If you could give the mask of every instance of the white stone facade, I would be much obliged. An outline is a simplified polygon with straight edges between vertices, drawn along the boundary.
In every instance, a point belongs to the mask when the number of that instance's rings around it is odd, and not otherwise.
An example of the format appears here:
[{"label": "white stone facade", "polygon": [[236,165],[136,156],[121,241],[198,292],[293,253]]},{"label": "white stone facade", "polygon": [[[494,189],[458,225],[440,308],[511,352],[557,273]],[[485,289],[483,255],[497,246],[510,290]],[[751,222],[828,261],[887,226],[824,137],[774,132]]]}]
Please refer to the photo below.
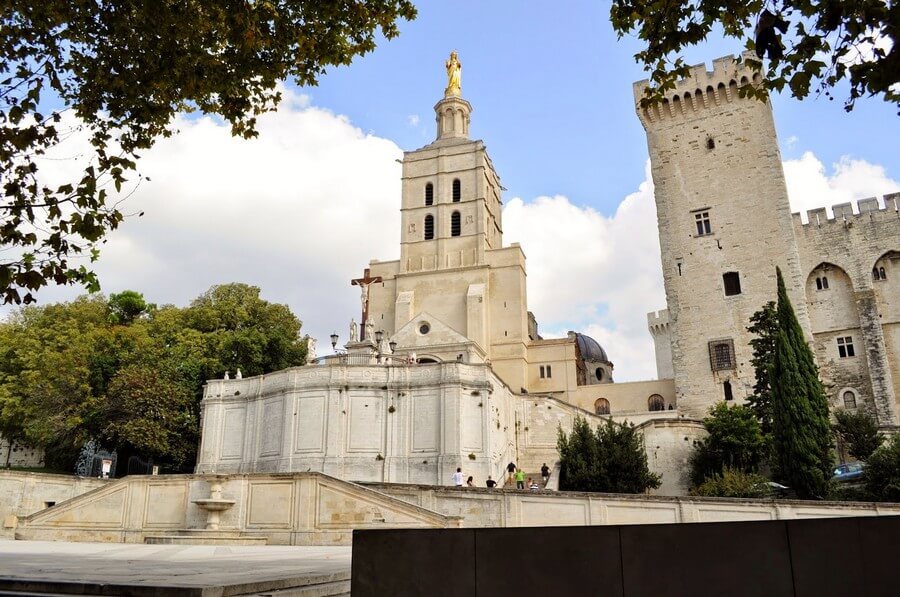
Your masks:
[{"label": "white stone facade", "polygon": [[[865,405],[884,427],[896,425],[900,348],[900,312],[896,274],[900,272],[900,225],[896,195],[887,197],[881,209],[874,198],[860,201],[860,214],[853,214],[849,204],[834,206],[836,217],[828,221],[824,209],[810,211],[807,225],[790,212],[771,106],[754,98],[740,98],[739,88],[758,80],[758,75],[730,56],[714,61],[711,73],[699,64],[656,108],[639,106],[647,81],[634,83],[638,115],[647,132],[655,190],[667,310],[648,314],[648,325],[656,343],[657,368],[661,374],[672,368],[678,410],[687,417],[702,418],[710,406],[723,399],[740,402],[750,395],[755,381],[748,328],[751,314],[776,297],[775,267],[780,266],[800,324],[813,344],[824,381],[835,405]],[[838,340],[852,339],[854,356],[839,357]]]}]

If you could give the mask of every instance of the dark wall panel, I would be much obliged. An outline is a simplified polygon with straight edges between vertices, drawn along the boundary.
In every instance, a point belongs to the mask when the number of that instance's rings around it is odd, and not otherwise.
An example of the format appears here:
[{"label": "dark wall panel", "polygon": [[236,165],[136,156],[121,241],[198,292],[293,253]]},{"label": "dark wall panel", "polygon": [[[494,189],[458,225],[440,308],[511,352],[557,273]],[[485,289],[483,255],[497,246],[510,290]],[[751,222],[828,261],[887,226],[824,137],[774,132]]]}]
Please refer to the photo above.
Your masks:
[{"label": "dark wall panel", "polygon": [[736,523],[640,525],[620,526],[625,597],[637,595],[674,596],[702,594],[735,597],[764,595],[774,597],[793,595],[787,537],[783,523],[742,522]]},{"label": "dark wall panel", "polygon": [[565,595],[619,597],[623,595],[621,568],[619,556],[619,533],[617,527],[561,527],[482,529],[476,530],[476,584],[480,595],[500,596],[507,595]]}]

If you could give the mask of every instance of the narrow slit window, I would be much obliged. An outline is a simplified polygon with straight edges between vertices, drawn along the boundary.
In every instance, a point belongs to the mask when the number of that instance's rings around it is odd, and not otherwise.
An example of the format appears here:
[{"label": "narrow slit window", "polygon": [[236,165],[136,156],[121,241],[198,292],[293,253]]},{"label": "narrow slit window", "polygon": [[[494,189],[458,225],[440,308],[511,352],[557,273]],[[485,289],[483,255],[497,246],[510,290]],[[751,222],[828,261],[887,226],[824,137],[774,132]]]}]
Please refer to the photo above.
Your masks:
[{"label": "narrow slit window", "polygon": [[552,376],[551,366],[547,364],[546,369],[547,378],[551,378]]},{"label": "narrow slit window", "polygon": [[461,235],[461,217],[460,212],[454,211],[451,216],[451,236],[457,237]]},{"label": "narrow slit window", "polygon": [[875,267],[872,271],[873,279],[878,282],[881,278],[879,268]]},{"label": "narrow slit window", "polygon": [[732,386],[729,380],[725,380],[723,384],[724,400],[727,401],[733,401],[733,395]]},{"label": "narrow slit window", "polygon": [[452,202],[461,202],[461,184],[459,179],[454,179],[452,186]]},{"label": "narrow slit window", "polygon": [[826,290],[830,287],[829,286],[827,277],[823,276],[822,279],[822,286],[824,290]]},{"label": "narrow slit window", "polygon": [[816,284],[817,290],[821,290],[823,289],[822,282],[821,278],[816,278]]},{"label": "narrow slit window", "polygon": [[427,183],[425,187],[425,205],[429,206],[433,205],[434,199],[434,189],[432,183]]},{"label": "narrow slit window", "polygon": [[544,366],[540,366],[539,369],[539,374],[541,379],[544,379],[545,377],[545,368]]},{"label": "narrow slit window", "polygon": [[425,216],[424,225],[424,230],[425,240],[432,240],[434,237],[434,216],[429,214]]}]

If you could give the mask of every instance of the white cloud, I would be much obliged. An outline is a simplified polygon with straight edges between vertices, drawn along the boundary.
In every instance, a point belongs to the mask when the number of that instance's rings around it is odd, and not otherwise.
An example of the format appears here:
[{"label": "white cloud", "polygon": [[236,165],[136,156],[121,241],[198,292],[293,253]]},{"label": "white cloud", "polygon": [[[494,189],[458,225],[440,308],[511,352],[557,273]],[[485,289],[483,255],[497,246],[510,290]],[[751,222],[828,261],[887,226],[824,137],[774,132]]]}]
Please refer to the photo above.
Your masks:
[{"label": "white cloud", "polygon": [[574,205],[565,197],[542,197],[527,203],[518,198],[511,200],[503,211],[505,242],[521,242],[527,258],[529,308],[535,313],[544,337],[562,336],[570,328],[590,335],[603,345],[615,365],[615,379],[620,380],[646,379],[656,377],[652,340],[646,327],[646,313],[665,306],[656,222],[656,212],[648,164],[646,179],[637,190],[623,200],[612,217],[605,216],[590,208]]},{"label": "white cloud", "polygon": [[418,114],[407,115],[407,121],[409,125],[413,127],[417,127],[420,122],[420,118]]},{"label": "white cloud", "polygon": [[811,152],[807,151],[799,159],[784,161],[785,177],[792,211],[802,213],[806,222],[805,210],[827,206],[830,218],[832,214],[831,206],[840,203],[853,202],[855,207],[856,200],[876,196],[881,197],[885,194],[900,191],[900,183],[888,176],[882,166],[846,156],[832,166],[830,174],[822,162]]}]

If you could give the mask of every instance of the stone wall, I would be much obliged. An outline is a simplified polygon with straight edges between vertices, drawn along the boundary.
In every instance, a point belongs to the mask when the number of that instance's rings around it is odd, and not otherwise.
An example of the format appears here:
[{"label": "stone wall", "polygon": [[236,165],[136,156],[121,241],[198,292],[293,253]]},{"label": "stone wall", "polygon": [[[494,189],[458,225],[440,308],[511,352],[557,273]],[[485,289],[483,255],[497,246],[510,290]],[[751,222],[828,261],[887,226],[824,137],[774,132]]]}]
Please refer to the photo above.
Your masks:
[{"label": "stone wall", "polygon": [[[142,543],[149,538],[159,540],[174,536],[189,536],[201,542],[212,536],[230,535],[232,539],[261,539],[269,544],[288,545],[349,545],[353,528],[444,528],[458,526],[458,521],[361,486],[316,473],[213,476],[178,475],[132,476],[111,482],[100,488],[20,519],[15,534],[16,539]],[[207,513],[197,502],[211,497],[210,482],[220,483],[222,489],[220,499],[234,502],[219,516],[218,529],[208,529]]]},{"label": "stone wall", "polygon": [[[900,388],[900,292],[900,193],[884,196],[881,206],[876,197],[858,201],[858,212],[848,203],[832,206],[833,217],[829,218],[825,208],[806,211],[806,223],[800,213],[793,214],[793,226],[805,281],[806,300],[809,305],[815,351],[822,377],[834,406],[844,406],[844,392],[854,392],[858,406],[875,414],[882,426],[896,425]],[[848,337],[854,342],[853,357],[840,357],[836,339]],[[872,271],[877,268],[878,278]]]},{"label": "stone wall", "polygon": [[626,524],[639,524],[816,518],[846,516],[900,515],[900,504],[886,504],[846,502],[828,502],[656,496],[567,492],[534,492],[509,489],[455,488],[383,484],[365,484],[378,491],[443,514],[462,518],[462,526],[468,528]]},{"label": "stone wall", "polygon": [[34,448],[16,443],[11,443],[0,435],[0,467],[4,467],[8,464],[12,467],[39,467],[43,466],[44,456],[43,450],[39,448]]},{"label": "stone wall", "polygon": [[0,533],[0,537],[11,537],[16,524],[17,519],[36,513],[49,507],[108,484],[108,480],[16,471],[0,471]]}]

